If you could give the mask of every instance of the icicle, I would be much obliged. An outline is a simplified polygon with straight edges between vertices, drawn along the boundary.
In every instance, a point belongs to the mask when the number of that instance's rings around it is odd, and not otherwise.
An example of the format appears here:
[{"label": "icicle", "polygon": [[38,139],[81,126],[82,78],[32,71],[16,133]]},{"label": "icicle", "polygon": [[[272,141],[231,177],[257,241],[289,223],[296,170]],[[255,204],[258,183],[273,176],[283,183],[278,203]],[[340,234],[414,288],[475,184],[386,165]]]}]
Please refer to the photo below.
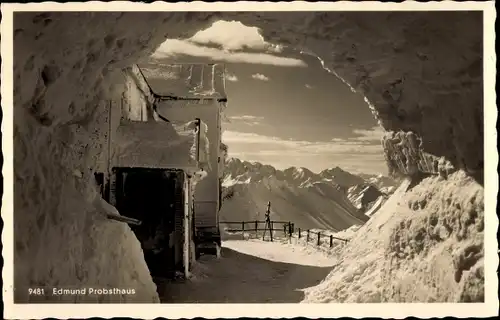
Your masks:
[{"label": "icicle", "polygon": [[198,64],[195,64],[191,65],[191,70],[189,80],[189,91],[192,93],[196,92],[199,89],[201,80],[203,75],[203,66]]},{"label": "icicle", "polygon": [[187,79],[186,80],[186,84],[189,85],[192,83],[193,71],[193,65],[190,65],[189,68],[189,75]]},{"label": "icicle", "polygon": [[218,64],[216,66],[215,64],[214,75],[214,93],[219,97],[225,98],[226,97],[225,86],[225,78],[224,65]]},{"label": "icicle", "polygon": [[198,91],[203,88],[204,84],[204,81],[205,65],[201,65],[201,70],[200,81],[196,89],[198,89],[195,91]]},{"label": "icicle", "polygon": [[216,91],[215,88],[215,69],[216,65],[214,63],[212,66],[211,83],[211,88],[210,90],[213,95]]}]

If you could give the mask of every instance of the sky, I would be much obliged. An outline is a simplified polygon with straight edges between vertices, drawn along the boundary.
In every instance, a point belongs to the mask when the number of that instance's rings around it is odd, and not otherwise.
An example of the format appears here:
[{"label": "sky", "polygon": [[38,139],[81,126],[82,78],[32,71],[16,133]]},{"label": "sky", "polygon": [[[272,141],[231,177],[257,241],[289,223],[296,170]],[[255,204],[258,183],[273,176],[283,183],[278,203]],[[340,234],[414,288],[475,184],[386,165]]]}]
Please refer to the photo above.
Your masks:
[{"label": "sky", "polygon": [[383,131],[378,125],[362,95],[354,92],[336,76],[325,71],[317,57],[305,55],[294,49],[272,44],[265,41],[257,28],[246,26],[236,21],[219,21],[188,39],[169,39],[159,46],[152,56],[156,61],[167,62],[225,63],[226,67],[226,89],[228,103],[223,124],[223,142],[227,144],[230,157],[272,165],[278,169],[284,169],[292,166],[305,167],[315,172],[337,166],[348,171],[361,173],[386,174],[387,170],[380,143]]}]

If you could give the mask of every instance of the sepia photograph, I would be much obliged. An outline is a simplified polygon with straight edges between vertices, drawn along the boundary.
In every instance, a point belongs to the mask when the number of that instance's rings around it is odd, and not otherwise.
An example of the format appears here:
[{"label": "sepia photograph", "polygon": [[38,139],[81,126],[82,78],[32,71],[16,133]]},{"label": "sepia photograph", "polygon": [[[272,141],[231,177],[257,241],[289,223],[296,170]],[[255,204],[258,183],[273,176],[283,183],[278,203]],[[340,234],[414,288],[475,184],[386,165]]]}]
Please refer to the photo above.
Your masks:
[{"label": "sepia photograph", "polygon": [[494,26],[495,2],[380,3],[375,1],[327,3],[302,2],[264,3],[242,1],[235,3],[144,3],[122,2],[1,4],[3,198],[2,202],[5,318],[118,316],[137,317],[256,317],[407,316],[498,316],[497,170]]}]

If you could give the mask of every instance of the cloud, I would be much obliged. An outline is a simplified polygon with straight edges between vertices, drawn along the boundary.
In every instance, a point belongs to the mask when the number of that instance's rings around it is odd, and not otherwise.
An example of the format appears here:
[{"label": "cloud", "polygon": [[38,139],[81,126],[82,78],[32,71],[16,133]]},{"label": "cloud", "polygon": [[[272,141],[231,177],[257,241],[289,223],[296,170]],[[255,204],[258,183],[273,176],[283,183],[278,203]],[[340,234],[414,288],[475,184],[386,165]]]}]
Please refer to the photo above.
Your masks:
[{"label": "cloud", "polygon": [[307,84],[305,84],[305,87],[308,89],[312,89],[313,87],[311,85]]},{"label": "cloud", "polygon": [[[199,31],[190,38],[181,40],[175,39],[168,39],[160,46],[152,56],[154,58],[173,58],[180,55],[209,58],[214,60],[238,63],[247,63],[262,64],[289,67],[307,67],[306,63],[299,59],[283,57],[271,54],[270,53],[278,54],[283,52],[285,46],[266,42],[262,36],[260,28],[246,26],[238,21],[216,21],[209,28]],[[245,50],[261,51],[259,52],[240,52]]]},{"label": "cloud", "polygon": [[230,123],[240,124],[243,124],[251,126],[261,125],[261,121],[265,118],[261,117],[249,115],[241,115],[239,116],[230,116],[225,119],[227,121],[223,121],[227,124]]},{"label": "cloud", "polygon": [[307,64],[303,61],[299,59],[278,56],[266,53],[231,52],[220,49],[202,46],[199,45],[188,40],[168,39],[160,45],[152,55],[154,59],[173,58],[184,55],[195,57],[211,59],[215,61],[222,61],[232,63],[244,63],[270,65],[285,67],[307,67]]},{"label": "cloud", "polygon": [[252,49],[267,50],[276,52],[275,49],[276,46],[265,41],[260,32],[260,28],[247,26],[238,21],[216,21],[207,29],[199,31],[193,36],[189,40],[198,44],[210,45],[210,44],[219,46],[223,49],[229,51],[243,50],[248,48]]},{"label": "cloud", "polygon": [[233,116],[227,117],[231,120],[261,120],[265,118],[263,117],[261,117],[249,115],[242,115],[240,116]]},{"label": "cloud", "polygon": [[379,126],[374,126],[374,127],[368,130],[360,129],[354,129],[353,132],[356,135],[358,135],[358,137],[352,138],[359,141],[375,141],[380,142],[385,133],[385,131]]},{"label": "cloud", "polygon": [[236,75],[227,73],[225,75],[225,79],[228,81],[232,82],[236,82],[238,81],[238,77]]},{"label": "cloud", "polygon": [[266,76],[262,74],[258,73],[257,74],[253,74],[252,77],[254,79],[264,81],[269,81],[270,79]]},{"label": "cloud", "polygon": [[267,136],[254,133],[247,133],[227,130],[223,132],[223,142],[229,146],[230,156],[239,158],[249,161],[257,161],[273,165],[277,168],[284,168],[292,166],[303,166],[317,172],[329,167],[338,166],[347,169],[370,173],[386,173],[386,168],[381,145],[367,145],[359,143],[341,142],[319,142],[300,140],[284,139],[277,137]]},{"label": "cloud", "polygon": [[223,134],[223,140],[228,143],[235,144],[258,145],[262,148],[261,151],[265,152],[271,150],[276,152],[284,150],[299,148],[313,154],[326,153],[365,153],[369,154],[374,153],[381,153],[383,148],[379,145],[369,145],[335,142],[315,142],[302,140],[282,139],[277,137],[261,135],[253,133],[246,133],[226,130]]},{"label": "cloud", "polygon": [[351,132],[356,136],[345,139],[339,138],[333,138],[331,141],[333,142],[347,144],[356,145],[354,144],[361,145],[371,144],[375,143],[379,145],[383,136],[384,136],[385,132],[381,127],[377,126],[367,130],[363,129],[355,129]]}]

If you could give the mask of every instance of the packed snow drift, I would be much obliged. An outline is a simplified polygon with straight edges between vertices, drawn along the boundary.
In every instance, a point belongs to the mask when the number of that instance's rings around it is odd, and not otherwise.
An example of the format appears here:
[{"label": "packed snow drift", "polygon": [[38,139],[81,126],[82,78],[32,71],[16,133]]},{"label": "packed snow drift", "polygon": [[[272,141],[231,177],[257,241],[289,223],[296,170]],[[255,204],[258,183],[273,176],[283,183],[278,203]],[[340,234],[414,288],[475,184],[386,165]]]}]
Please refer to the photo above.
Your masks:
[{"label": "packed snow drift", "polygon": [[449,176],[447,180],[434,176],[425,179],[411,190],[407,191],[410,184],[409,179],[399,186],[394,194],[372,218],[356,232],[340,255],[337,265],[321,284],[307,290],[304,302],[453,302],[484,302],[484,250],[483,246],[484,226],[483,188],[473,179],[467,177],[464,172],[460,171]]}]

